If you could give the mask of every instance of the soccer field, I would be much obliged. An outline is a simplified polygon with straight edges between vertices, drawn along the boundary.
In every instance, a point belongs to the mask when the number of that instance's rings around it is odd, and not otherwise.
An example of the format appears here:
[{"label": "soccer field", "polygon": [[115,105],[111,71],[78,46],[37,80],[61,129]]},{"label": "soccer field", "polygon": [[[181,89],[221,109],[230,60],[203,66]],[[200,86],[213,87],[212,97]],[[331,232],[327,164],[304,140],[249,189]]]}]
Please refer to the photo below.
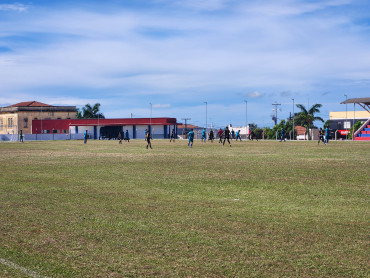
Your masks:
[{"label": "soccer field", "polygon": [[147,150],[145,140],[133,140],[120,146],[117,141],[90,141],[85,145],[80,141],[61,141],[10,143],[0,143],[0,277],[28,277],[37,275],[51,277],[292,277],[369,277],[370,179],[370,144],[366,142],[331,142],[327,146],[313,142],[281,142],[274,141],[232,142],[232,148],[216,143],[203,144],[197,140],[192,148],[188,148],[186,141],[153,140],[153,150]]}]

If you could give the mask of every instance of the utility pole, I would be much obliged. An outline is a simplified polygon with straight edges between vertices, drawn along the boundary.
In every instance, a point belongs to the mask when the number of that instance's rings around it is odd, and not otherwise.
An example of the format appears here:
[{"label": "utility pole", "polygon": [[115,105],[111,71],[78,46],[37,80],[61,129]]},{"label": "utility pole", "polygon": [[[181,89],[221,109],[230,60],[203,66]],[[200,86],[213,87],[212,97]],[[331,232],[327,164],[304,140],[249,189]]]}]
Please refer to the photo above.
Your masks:
[{"label": "utility pole", "polygon": [[152,103],[148,103],[150,104],[150,128],[149,126],[150,135],[153,136],[152,133],[152,126],[151,128],[152,122]]},{"label": "utility pole", "polygon": [[294,119],[295,116],[294,111],[294,98],[292,98],[293,104],[293,141],[295,137],[294,135],[295,135]]},{"label": "utility pole", "polygon": [[206,135],[207,133],[207,127],[208,129],[207,120],[207,104],[209,103],[205,102],[204,102],[206,105]]},{"label": "utility pole", "polygon": [[185,133],[187,130],[187,121],[192,119],[190,118],[183,118],[181,119],[185,121]]},{"label": "utility pole", "polygon": [[248,139],[248,129],[247,131],[248,127],[248,125],[247,121],[248,123],[247,118],[247,105],[248,101],[246,100],[244,101],[246,105],[246,135]]},{"label": "utility pole", "polygon": [[275,125],[277,125],[277,106],[282,104],[278,104],[275,100],[275,103],[271,104],[275,106],[274,111],[275,109]]},{"label": "utility pole", "polygon": [[346,98],[346,124],[345,122],[346,128],[346,141],[348,138],[348,131],[347,116],[347,94],[344,94],[344,95]]}]

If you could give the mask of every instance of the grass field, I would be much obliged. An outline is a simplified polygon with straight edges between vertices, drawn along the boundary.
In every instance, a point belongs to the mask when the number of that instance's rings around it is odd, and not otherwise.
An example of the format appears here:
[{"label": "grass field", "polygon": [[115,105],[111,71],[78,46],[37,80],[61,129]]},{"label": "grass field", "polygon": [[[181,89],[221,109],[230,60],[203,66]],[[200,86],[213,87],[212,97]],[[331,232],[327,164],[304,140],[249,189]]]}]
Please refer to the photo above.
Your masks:
[{"label": "grass field", "polygon": [[[80,141],[63,141],[12,143],[0,143],[0,257],[41,275],[51,277],[243,277],[369,277],[370,177],[370,144],[366,142],[332,142],[326,146],[311,142],[285,142],[267,141],[234,143],[231,148],[215,143],[201,144],[198,140],[191,150],[183,140],[171,144],[166,140],[153,140],[153,150],[146,150],[144,140],[119,145],[117,141],[90,141],[85,145]],[[27,277],[26,273],[0,263],[0,277]]]}]

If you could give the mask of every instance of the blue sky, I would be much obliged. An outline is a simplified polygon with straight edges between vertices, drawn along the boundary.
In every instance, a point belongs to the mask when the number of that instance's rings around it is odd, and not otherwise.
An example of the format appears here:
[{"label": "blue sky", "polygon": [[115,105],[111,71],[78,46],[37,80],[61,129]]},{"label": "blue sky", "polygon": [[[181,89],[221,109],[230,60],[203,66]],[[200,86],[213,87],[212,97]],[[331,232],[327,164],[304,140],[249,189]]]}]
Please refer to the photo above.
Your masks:
[{"label": "blue sky", "polygon": [[323,104],[320,116],[326,120],[330,111],[344,111],[346,106],[338,104],[346,98],[370,96],[370,1],[332,0],[312,1],[286,0],[272,1],[244,0],[171,0],[41,1],[0,1],[0,107],[22,101],[36,100],[55,105],[75,105],[80,107],[87,103],[100,102],[102,111],[108,118],[129,117],[147,117],[151,114],[149,102],[153,104],[153,117],[191,118],[191,123],[205,126],[206,112],[204,101],[208,103],[208,122],[217,127],[231,123],[235,126],[245,124],[246,106],[244,101],[248,100],[248,122],[271,127],[272,104],[276,101],[282,104],[277,117],[284,120],[292,110],[292,99],[307,106],[316,103]]}]

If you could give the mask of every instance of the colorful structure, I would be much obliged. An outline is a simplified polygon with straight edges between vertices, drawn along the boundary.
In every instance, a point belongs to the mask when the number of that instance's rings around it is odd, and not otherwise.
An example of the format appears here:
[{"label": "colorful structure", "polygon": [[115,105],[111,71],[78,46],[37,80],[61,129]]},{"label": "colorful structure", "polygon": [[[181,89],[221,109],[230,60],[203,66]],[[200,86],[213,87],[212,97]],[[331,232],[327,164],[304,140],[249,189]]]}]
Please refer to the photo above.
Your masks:
[{"label": "colorful structure", "polygon": [[[348,99],[340,104],[353,104],[354,109],[352,110],[348,116],[348,111],[342,112],[342,120],[344,117],[344,112],[346,115],[346,123],[343,127],[347,130],[345,130],[338,128],[338,130],[343,136],[343,131],[348,132],[348,129],[351,128],[351,120],[352,122],[352,127],[359,119],[363,125],[353,134],[353,140],[361,140],[370,141],[370,97],[366,98],[356,98]],[[366,111],[355,111],[355,106],[356,104],[363,108]],[[330,123],[335,119],[332,119],[332,113],[330,113]],[[336,112],[339,113],[341,112]]]},{"label": "colorful structure", "polygon": [[70,139],[81,139],[87,129],[90,139],[114,139],[118,137],[119,132],[128,130],[131,139],[145,139],[145,129],[151,130],[152,138],[163,139],[170,138],[171,129],[174,129],[177,135],[177,126],[178,124],[176,118],[170,118],[165,117],[161,118],[131,118],[109,119],[75,119],[53,120],[33,120],[32,127],[32,133],[35,134],[39,133],[48,134],[69,134]]}]

